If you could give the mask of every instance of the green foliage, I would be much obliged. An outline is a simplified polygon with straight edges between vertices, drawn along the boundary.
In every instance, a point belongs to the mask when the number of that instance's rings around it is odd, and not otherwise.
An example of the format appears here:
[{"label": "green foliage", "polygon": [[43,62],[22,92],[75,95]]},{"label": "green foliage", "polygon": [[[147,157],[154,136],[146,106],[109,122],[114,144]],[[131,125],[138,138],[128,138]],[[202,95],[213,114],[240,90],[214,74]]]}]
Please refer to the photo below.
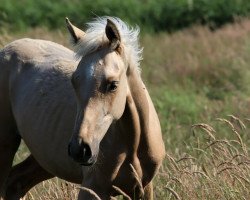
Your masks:
[{"label": "green foliage", "polygon": [[[178,89],[173,89],[164,87],[159,89],[159,91],[154,95],[158,97],[155,100],[154,98],[156,109],[157,107],[158,113],[162,116],[160,117],[167,120],[163,122],[173,122],[177,124],[184,124],[189,125],[194,123],[198,120],[198,116],[203,112],[203,107],[206,102],[206,98],[201,95],[196,94],[192,91],[184,90],[180,88]],[[166,127],[163,124],[162,127]]]},{"label": "green foliage", "polygon": [[132,24],[137,24],[147,31],[162,31],[166,30],[171,31],[185,27],[195,23],[208,24],[211,28],[215,28],[229,22],[233,21],[235,16],[249,16],[250,10],[250,1],[246,0],[168,0],[128,0],[124,1],[120,0],[98,0],[94,1],[90,0],[63,0],[57,1],[45,0],[41,1],[31,0],[22,0],[18,1],[14,0],[1,0],[0,7],[0,25],[9,27],[13,30],[23,30],[28,27],[47,26],[52,29],[55,29],[64,27],[64,17],[68,16],[79,25],[83,24],[93,17],[106,15],[119,17]]}]

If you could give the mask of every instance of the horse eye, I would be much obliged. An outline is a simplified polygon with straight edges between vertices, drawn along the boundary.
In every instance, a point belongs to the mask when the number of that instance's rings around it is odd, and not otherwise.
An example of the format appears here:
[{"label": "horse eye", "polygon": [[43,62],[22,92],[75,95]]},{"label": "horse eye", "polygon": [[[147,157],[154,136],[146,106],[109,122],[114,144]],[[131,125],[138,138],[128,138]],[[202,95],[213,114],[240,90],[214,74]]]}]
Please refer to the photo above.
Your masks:
[{"label": "horse eye", "polygon": [[109,92],[113,92],[116,91],[116,90],[118,86],[118,81],[113,81],[109,83],[107,87],[107,89]]}]

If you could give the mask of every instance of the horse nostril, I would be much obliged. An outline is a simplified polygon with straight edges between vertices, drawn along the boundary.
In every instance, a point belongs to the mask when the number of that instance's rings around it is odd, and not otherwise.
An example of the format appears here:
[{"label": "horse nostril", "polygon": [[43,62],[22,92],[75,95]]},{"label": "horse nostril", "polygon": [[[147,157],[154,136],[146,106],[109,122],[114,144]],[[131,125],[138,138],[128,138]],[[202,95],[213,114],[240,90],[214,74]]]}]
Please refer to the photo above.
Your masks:
[{"label": "horse nostril", "polygon": [[81,164],[86,166],[91,165],[95,162],[95,157],[93,157],[91,148],[89,144],[85,143],[81,140],[76,142],[76,141],[72,140],[68,145],[68,155],[72,158],[77,162]]},{"label": "horse nostril", "polygon": [[92,156],[92,154],[91,149],[89,145],[85,143],[82,143],[82,151],[84,160],[89,160]]}]

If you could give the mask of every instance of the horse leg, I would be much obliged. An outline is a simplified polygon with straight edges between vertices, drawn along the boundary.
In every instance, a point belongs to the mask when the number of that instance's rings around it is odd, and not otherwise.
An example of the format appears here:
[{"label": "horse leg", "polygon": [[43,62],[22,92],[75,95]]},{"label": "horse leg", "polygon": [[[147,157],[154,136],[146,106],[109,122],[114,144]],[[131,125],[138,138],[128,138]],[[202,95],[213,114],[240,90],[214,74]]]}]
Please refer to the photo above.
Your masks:
[{"label": "horse leg", "polygon": [[84,199],[90,200],[94,200],[98,199],[105,200],[110,200],[111,198],[109,194],[102,193],[98,193],[93,190],[90,189],[86,187],[87,188],[81,188],[80,193],[79,191],[78,199],[76,200],[86,200]]},{"label": "horse leg", "polygon": [[19,164],[13,167],[8,178],[5,199],[8,200],[18,200],[24,196],[32,187],[39,183],[43,181],[54,177],[55,176],[51,174],[41,167],[31,154],[29,157]]},{"label": "horse leg", "polygon": [[153,185],[151,181],[144,189],[144,195],[143,199],[146,200],[153,200],[154,199],[153,194]]},{"label": "horse leg", "polygon": [[86,177],[85,176],[86,180],[84,180],[81,186],[83,186],[82,187],[79,192],[77,200],[94,200],[98,199],[105,200],[110,200],[110,190],[109,190],[105,187],[109,185],[108,184],[104,185],[99,185],[97,180],[96,182],[94,179],[90,180],[88,179],[92,179],[90,177]]},{"label": "horse leg", "polygon": [[0,109],[0,200],[4,196],[7,177],[11,169],[14,156],[20,144],[21,138],[19,134],[18,133],[16,123],[13,115],[10,100],[9,87],[8,83],[9,83],[8,77],[9,79],[9,68],[5,66],[3,62],[4,58],[2,56],[2,52],[0,52],[1,56],[0,57]]},{"label": "horse leg", "polygon": [[20,144],[21,139],[20,135],[18,135],[16,127],[14,121],[9,118],[6,118],[2,115],[6,114],[6,117],[8,117],[8,113],[2,112],[6,109],[2,109],[1,102],[0,100],[0,111],[1,109],[0,118],[0,199],[2,199],[4,195],[5,192],[6,182],[8,175],[11,169],[14,156]]}]

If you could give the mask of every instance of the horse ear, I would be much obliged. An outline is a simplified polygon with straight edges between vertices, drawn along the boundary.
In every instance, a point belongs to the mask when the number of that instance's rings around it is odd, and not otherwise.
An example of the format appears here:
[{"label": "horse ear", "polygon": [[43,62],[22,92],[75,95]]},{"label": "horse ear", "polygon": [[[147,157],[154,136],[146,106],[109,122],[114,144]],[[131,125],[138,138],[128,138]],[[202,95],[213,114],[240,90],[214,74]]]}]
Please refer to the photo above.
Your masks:
[{"label": "horse ear", "polygon": [[72,43],[76,45],[79,41],[80,39],[84,37],[85,33],[85,32],[73,25],[67,17],[66,18],[66,24],[72,40]]},{"label": "horse ear", "polygon": [[121,39],[120,34],[115,24],[109,19],[107,19],[107,24],[105,30],[106,35],[110,42],[110,45],[111,49],[116,50],[120,47],[120,45]]}]

